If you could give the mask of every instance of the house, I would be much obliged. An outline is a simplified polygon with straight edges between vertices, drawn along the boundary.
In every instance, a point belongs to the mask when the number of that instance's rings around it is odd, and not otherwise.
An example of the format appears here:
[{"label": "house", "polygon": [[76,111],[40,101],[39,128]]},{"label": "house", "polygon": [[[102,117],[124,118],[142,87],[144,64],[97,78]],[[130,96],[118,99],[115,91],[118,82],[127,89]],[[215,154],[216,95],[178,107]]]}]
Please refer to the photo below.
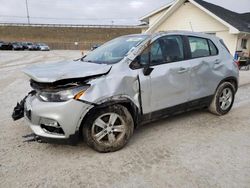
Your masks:
[{"label": "house", "polygon": [[[143,32],[148,33],[153,33],[162,31],[175,30],[184,30],[207,33],[208,34],[212,34],[222,38],[229,49],[232,55],[234,55],[236,51],[243,51],[244,56],[250,57],[250,12],[241,14],[228,10],[224,8],[207,2],[202,0],[177,0],[169,4],[142,17],[140,21],[148,24],[148,27],[143,30]],[[236,7],[238,2],[236,1]]]}]

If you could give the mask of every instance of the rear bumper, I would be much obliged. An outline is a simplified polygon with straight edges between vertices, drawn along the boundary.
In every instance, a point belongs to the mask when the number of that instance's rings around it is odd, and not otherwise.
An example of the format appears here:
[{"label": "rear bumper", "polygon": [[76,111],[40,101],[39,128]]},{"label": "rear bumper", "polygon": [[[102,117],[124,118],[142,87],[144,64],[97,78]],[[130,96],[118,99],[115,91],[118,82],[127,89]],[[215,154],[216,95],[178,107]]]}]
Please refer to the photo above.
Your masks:
[{"label": "rear bumper", "polygon": [[[43,138],[52,139],[68,139],[75,136],[77,134],[83,118],[92,106],[88,104],[79,101],[73,100],[74,99],[64,102],[41,102],[34,94],[33,96],[29,95],[25,100],[24,109],[24,115],[25,119],[29,122],[30,127],[35,134]],[[63,130],[59,132],[61,133],[56,132],[46,129],[42,123],[44,122],[44,119],[48,119],[57,122],[58,128]]]}]

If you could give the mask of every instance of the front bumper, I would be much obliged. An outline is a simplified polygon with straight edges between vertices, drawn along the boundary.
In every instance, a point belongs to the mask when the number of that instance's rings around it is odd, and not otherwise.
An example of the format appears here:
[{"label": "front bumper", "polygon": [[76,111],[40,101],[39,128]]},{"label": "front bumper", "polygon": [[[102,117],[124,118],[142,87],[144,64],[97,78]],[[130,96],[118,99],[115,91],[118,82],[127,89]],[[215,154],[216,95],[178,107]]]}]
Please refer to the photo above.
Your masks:
[{"label": "front bumper", "polygon": [[[92,106],[92,105],[82,102],[74,100],[73,99],[65,102],[43,102],[38,99],[35,95],[30,95],[25,99],[24,110],[24,115],[25,119],[29,122],[30,127],[35,134],[41,137],[47,138],[58,139],[68,139],[77,133],[81,124],[83,118]],[[64,130],[59,133],[48,130],[41,124],[43,119],[49,119],[57,122],[59,127],[59,128]]]}]

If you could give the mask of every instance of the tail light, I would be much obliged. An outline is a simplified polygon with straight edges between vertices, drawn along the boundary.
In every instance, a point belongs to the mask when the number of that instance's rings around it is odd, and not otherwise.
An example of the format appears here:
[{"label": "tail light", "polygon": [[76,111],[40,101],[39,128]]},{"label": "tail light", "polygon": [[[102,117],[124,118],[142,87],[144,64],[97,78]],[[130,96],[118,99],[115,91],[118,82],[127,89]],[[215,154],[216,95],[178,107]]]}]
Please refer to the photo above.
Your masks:
[{"label": "tail light", "polygon": [[239,68],[240,68],[240,64],[239,61],[235,60],[234,59],[234,64]]}]

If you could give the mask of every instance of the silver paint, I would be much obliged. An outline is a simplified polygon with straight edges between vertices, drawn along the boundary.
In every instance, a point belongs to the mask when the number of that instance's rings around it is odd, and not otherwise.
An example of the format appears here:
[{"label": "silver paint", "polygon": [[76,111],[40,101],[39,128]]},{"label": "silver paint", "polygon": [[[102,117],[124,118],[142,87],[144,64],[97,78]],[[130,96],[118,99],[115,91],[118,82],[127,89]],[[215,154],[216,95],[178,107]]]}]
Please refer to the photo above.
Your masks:
[{"label": "silver paint", "polygon": [[[90,86],[80,99],[89,102],[99,104],[114,100],[128,99],[137,106],[140,111],[141,108],[143,114],[149,113],[192,100],[197,99],[214,94],[217,87],[221,80],[227,77],[233,77],[238,78],[239,71],[233,62],[233,58],[220,43],[218,37],[198,33],[188,32],[179,32],[168,32],[153,34],[138,46],[134,48],[118,63],[111,65],[103,65],[78,61],[79,62],[63,62],[56,64],[50,64],[38,65],[28,68],[23,71],[34,80],[38,82],[55,82],[63,79],[80,78],[97,75],[106,74],[87,81]],[[204,58],[200,58],[153,66],[154,69],[148,77],[143,74],[143,68],[134,70],[130,69],[129,66],[134,59],[151,43],[160,37],[166,35],[187,35],[198,36],[210,39],[215,43],[219,50],[219,55]],[[36,97],[29,97],[26,103],[32,107],[33,115],[31,122],[31,127],[36,134],[41,136],[59,138],[53,135],[49,135],[41,130],[39,124],[39,117],[44,117],[58,120],[65,132],[64,138],[68,137],[79,129],[82,120],[90,109],[95,106],[82,102],[76,101],[73,99],[69,101],[61,103],[40,102]],[[140,105],[140,94],[142,103]]]}]

